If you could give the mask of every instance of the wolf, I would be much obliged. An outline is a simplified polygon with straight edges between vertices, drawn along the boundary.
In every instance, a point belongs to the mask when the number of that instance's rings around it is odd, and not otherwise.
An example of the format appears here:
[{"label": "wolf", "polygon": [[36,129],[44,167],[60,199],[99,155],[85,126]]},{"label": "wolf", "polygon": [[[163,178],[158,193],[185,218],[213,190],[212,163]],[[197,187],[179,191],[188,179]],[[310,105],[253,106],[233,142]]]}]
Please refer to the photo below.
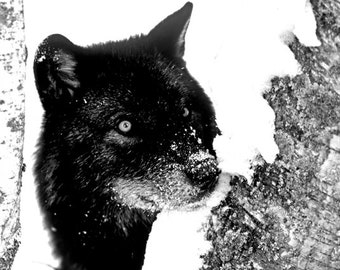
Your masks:
[{"label": "wolf", "polygon": [[44,111],[42,130],[38,144],[34,171],[38,197],[47,228],[51,235],[55,254],[61,259],[60,270],[95,270],[99,269],[136,270],[142,268],[146,244],[152,225],[161,210],[179,208],[198,203],[213,190],[220,172],[213,147],[213,140],[219,133],[212,103],[199,84],[190,74],[184,60],[185,37],[193,6],[189,1],[183,7],[166,18],[152,29],[147,35],[142,34],[123,40],[96,44],[85,47],[78,46],[60,34],[54,34],[48,37],[39,45],[34,62],[35,82]]}]

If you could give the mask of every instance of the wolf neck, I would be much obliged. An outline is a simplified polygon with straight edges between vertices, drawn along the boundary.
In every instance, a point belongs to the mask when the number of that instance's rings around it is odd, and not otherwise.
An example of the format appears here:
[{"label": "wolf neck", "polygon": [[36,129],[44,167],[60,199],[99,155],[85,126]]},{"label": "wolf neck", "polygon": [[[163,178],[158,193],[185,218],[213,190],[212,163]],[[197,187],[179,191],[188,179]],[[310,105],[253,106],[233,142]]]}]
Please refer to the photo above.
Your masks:
[{"label": "wolf neck", "polygon": [[[137,209],[132,209],[114,202],[103,194],[101,197],[97,197],[95,201],[98,207],[95,211],[91,211],[93,201],[89,198],[80,204],[78,200],[66,199],[66,195],[69,191],[71,187],[68,183],[72,183],[72,177],[68,166],[62,162],[57,163],[53,158],[47,159],[42,151],[41,153],[41,163],[37,162],[37,180],[40,190],[44,190],[44,194],[40,192],[39,197],[43,207],[54,215],[46,215],[46,222],[50,225],[52,234],[56,245],[56,254],[59,254],[63,261],[60,269],[65,270],[83,269],[90,270],[105,269],[124,270],[138,270],[142,269],[144,258],[145,250],[152,224],[156,218],[156,213],[150,213]],[[62,177],[64,185],[57,184],[53,186],[51,179],[57,175]],[[74,261],[79,262],[79,268],[75,268],[71,265],[67,258],[74,258]],[[44,169],[47,162],[49,164],[48,168],[56,168],[53,171]],[[110,207],[106,203],[111,202]]]},{"label": "wolf neck", "polygon": [[[73,242],[76,246],[70,255],[76,258],[87,258],[81,259],[82,263],[79,265],[79,269],[93,270],[101,269],[102,270],[141,270],[143,265],[146,246],[154,219],[152,217],[148,220],[138,217],[139,214],[132,210],[122,211],[119,215],[115,214],[107,223],[99,225],[90,215],[89,217],[92,221],[84,226],[83,230],[87,232],[83,239],[78,239],[77,243]],[[78,269],[70,267],[66,262],[65,267],[60,268],[63,270]]]},{"label": "wolf neck", "polygon": [[[139,210],[126,208],[118,214],[116,212],[114,219],[111,223],[111,225],[116,226],[116,232],[111,241],[106,242],[108,245],[99,253],[100,255],[107,250],[113,255],[103,257],[106,261],[105,265],[102,269],[132,270],[141,270],[143,265],[146,246],[151,229],[152,224],[155,219],[155,215],[145,215]],[[114,260],[114,262],[107,261],[107,258]],[[110,263],[113,266],[110,268],[106,268]],[[99,269],[97,264],[94,269]]]}]

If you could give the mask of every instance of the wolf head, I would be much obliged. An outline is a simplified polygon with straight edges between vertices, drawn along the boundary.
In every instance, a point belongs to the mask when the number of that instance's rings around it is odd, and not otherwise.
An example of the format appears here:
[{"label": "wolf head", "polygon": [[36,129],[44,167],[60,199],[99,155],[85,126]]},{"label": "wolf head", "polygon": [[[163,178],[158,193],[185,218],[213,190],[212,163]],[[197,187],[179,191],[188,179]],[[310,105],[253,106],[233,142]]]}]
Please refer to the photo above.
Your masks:
[{"label": "wolf head", "polygon": [[104,205],[119,204],[130,207],[157,211],[166,208],[175,208],[197,201],[213,187],[219,172],[213,148],[213,140],[219,132],[215,122],[215,115],[211,102],[198,83],[189,73],[184,60],[185,36],[193,5],[188,2],[183,8],[166,18],[147,34],[116,42],[110,42],[84,47],[77,46],[62,35],[53,35],[46,38],[40,46],[36,55],[34,65],[36,84],[45,113],[36,169],[40,186],[46,192],[42,195],[45,205],[66,202],[74,206],[76,199],[85,207],[100,203]]}]

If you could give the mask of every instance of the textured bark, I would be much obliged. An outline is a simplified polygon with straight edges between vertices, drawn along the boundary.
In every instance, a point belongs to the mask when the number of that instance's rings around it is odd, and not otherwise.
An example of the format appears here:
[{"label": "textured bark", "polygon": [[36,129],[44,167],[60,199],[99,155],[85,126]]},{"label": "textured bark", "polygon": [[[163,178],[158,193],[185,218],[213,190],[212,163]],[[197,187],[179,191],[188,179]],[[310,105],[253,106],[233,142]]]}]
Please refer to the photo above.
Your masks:
[{"label": "textured bark", "polygon": [[10,269],[19,243],[20,230],[19,219],[19,196],[21,183],[23,139],[24,129],[24,101],[23,84],[25,76],[25,66],[26,50],[24,44],[24,29],[23,6],[22,0],[6,0],[0,2],[0,270]]},{"label": "textured bark", "polygon": [[201,269],[290,269],[311,269],[315,270],[340,269],[340,2],[332,0],[311,0],[318,25],[318,36],[323,45],[316,48],[306,48],[297,40],[291,45],[291,49],[302,66],[304,74],[291,78],[273,78],[271,88],[263,95],[276,113],[275,128],[276,126],[275,138],[281,152],[273,164],[267,164],[260,156],[252,165],[255,172],[250,182],[240,176],[235,176],[231,183],[232,189],[225,201],[218,207],[214,208],[207,236],[214,248],[204,256],[205,266]]}]

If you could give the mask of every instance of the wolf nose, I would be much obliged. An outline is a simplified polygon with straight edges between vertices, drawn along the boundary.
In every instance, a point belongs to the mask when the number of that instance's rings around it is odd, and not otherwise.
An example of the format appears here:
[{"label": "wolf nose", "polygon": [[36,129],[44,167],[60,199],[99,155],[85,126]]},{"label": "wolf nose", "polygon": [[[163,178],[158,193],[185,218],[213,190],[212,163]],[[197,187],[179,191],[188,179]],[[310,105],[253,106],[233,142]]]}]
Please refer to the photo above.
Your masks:
[{"label": "wolf nose", "polygon": [[196,184],[200,186],[205,187],[206,185],[210,186],[217,181],[217,177],[221,172],[216,161],[215,157],[206,152],[201,150],[198,152],[190,155],[187,163],[185,167],[185,171],[188,176],[193,182],[193,184]]}]

